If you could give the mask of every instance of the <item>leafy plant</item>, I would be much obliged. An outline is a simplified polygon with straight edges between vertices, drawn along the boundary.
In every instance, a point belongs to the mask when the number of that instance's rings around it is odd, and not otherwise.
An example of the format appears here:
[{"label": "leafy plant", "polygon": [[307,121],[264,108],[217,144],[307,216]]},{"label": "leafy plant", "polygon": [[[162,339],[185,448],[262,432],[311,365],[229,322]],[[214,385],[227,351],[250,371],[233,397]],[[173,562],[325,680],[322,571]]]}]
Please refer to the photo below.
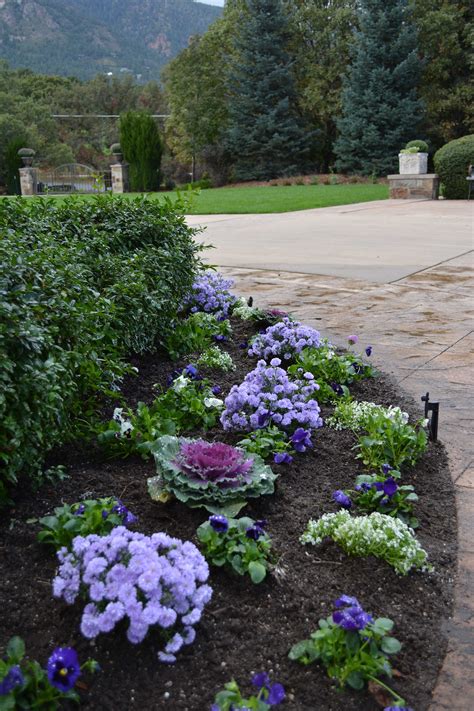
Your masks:
[{"label": "leafy plant", "polygon": [[0,201],[0,290],[0,356],[2,363],[0,375],[0,416],[3,425],[0,435],[0,449],[3,468],[0,478],[0,502],[4,503],[20,472],[25,471],[34,479],[41,470],[45,453],[54,445],[90,432],[97,419],[103,396],[116,397],[123,376],[132,370],[123,359],[128,353],[150,350],[168,334],[182,300],[189,289],[199,262],[197,255],[199,248],[192,240],[195,231],[186,226],[178,207],[144,198],[117,201],[109,196],[96,196],[90,201],[24,201],[17,199]]},{"label": "leafy plant", "polygon": [[202,548],[204,555],[209,562],[218,567],[225,566],[229,567],[239,575],[249,575],[253,583],[257,584],[263,581],[270,567],[271,545],[271,540],[265,530],[266,522],[262,520],[256,521],[247,517],[236,519],[228,519],[222,515],[214,515],[196,529],[198,540],[203,544]]},{"label": "leafy plant", "polygon": [[285,692],[283,686],[278,683],[271,683],[269,675],[265,672],[261,672],[252,676],[252,684],[259,689],[258,693],[247,698],[243,698],[239,687],[235,679],[226,684],[223,691],[218,692],[215,698],[215,702],[211,707],[211,711],[231,711],[239,709],[251,711],[267,711],[268,707],[279,705],[285,698]]},{"label": "leafy plant", "polygon": [[401,650],[401,643],[389,634],[393,627],[393,621],[387,618],[379,618],[375,619],[363,610],[358,600],[354,597],[343,595],[335,603],[336,610],[329,618],[319,620],[319,629],[311,635],[310,639],[299,642],[292,647],[289,653],[289,658],[306,665],[318,660],[325,666],[329,677],[336,680],[341,687],[348,686],[357,690],[363,689],[367,681],[371,680],[382,686],[394,697],[397,704],[404,705],[404,700],[394,691],[380,680],[380,676],[392,676],[392,669],[389,657]]},{"label": "leafy plant", "polygon": [[333,499],[344,508],[350,509],[354,503],[359,513],[371,513],[375,511],[400,519],[413,529],[418,527],[418,521],[413,514],[413,504],[419,499],[412,485],[399,485],[396,480],[401,476],[399,472],[391,470],[388,477],[384,475],[361,475],[356,478],[356,484],[353,490],[340,490],[333,492]]},{"label": "leafy plant", "polygon": [[38,540],[43,543],[51,545],[57,550],[63,547],[70,548],[73,539],[77,536],[86,536],[90,534],[107,535],[116,526],[123,525],[127,526],[135,522],[136,518],[121,501],[111,497],[94,500],[89,499],[69,505],[64,505],[54,509],[54,514],[39,519],[42,529],[38,535]]},{"label": "leafy plant", "polygon": [[186,432],[195,429],[209,429],[217,424],[223,405],[223,401],[215,397],[213,390],[207,380],[194,380],[182,374],[175,379],[167,391],[158,396],[150,406],[139,401],[136,412],[122,408],[116,408],[113,419],[99,430],[98,439],[111,455],[126,457],[137,452],[145,458],[149,458],[152,445],[162,435]]},{"label": "leafy plant", "polygon": [[200,353],[209,348],[212,344],[213,339],[219,341],[224,341],[232,333],[229,320],[220,320],[212,314],[202,312],[198,312],[190,315],[187,319],[177,322],[174,328],[168,337],[165,346],[170,357],[175,360],[190,353]]},{"label": "leafy plant", "polygon": [[366,466],[372,469],[380,469],[384,464],[388,464],[398,471],[405,465],[414,465],[426,450],[428,439],[426,431],[423,427],[424,421],[420,420],[413,426],[407,423],[404,418],[398,416],[390,417],[384,413],[375,411],[365,419],[364,428],[367,434],[360,435],[355,448],[359,450],[357,457],[361,459]]},{"label": "leafy plant", "polygon": [[[247,452],[257,454],[264,459],[272,456],[282,455],[282,462],[286,453],[288,462],[288,455],[291,462],[291,456],[287,454],[291,446],[289,439],[288,434],[274,425],[269,425],[267,427],[250,432],[247,437],[238,442],[238,446],[243,447]],[[281,462],[275,460],[277,464]]]},{"label": "leafy plant", "polygon": [[204,507],[211,512],[234,517],[246,503],[247,498],[273,493],[276,476],[257,454],[249,458],[245,450],[220,443],[213,443],[170,436],[162,436],[154,443],[151,449],[157,466],[158,476],[148,479],[149,494],[154,500],[166,501],[172,493],[176,498],[191,507]]},{"label": "leafy plant", "polygon": [[312,520],[308,522],[307,529],[300,539],[301,544],[320,545],[325,538],[330,538],[342,548],[347,554],[357,556],[367,556],[372,555],[387,561],[400,575],[406,575],[412,568],[427,572],[433,568],[427,563],[427,554],[414,535],[413,531],[401,520],[388,515],[375,512],[367,516],[351,516],[348,511],[342,510],[336,513],[325,514],[316,521]]},{"label": "leafy plant", "polygon": [[389,418],[395,418],[401,421],[408,421],[408,415],[402,411],[399,407],[393,406],[386,408],[372,402],[352,400],[350,397],[344,397],[337,401],[333,414],[326,419],[326,424],[336,430],[349,429],[353,431],[358,431],[366,428],[366,423],[371,415],[379,415]]},{"label": "leafy plant", "polygon": [[417,148],[417,152],[421,152],[428,153],[429,151],[429,147],[427,142],[423,140],[419,139],[415,139],[410,141],[406,144],[405,149]]},{"label": "leafy plant", "polygon": [[211,346],[202,353],[197,362],[197,366],[219,369],[227,372],[235,370],[236,367],[230,354],[222,351],[218,346]]},{"label": "leafy plant", "polygon": [[75,650],[71,648],[56,648],[48,660],[46,670],[36,661],[25,660],[25,646],[23,640],[17,636],[10,639],[7,645],[5,658],[0,658],[0,711],[7,711],[40,709],[44,711],[55,711],[61,707],[63,701],[70,701],[79,702],[79,697],[74,688],[76,682],[84,669],[94,673],[99,667],[94,660],[90,659],[81,666],[78,660]]},{"label": "leafy plant", "polygon": [[311,372],[319,386],[318,400],[323,403],[334,400],[338,396],[350,394],[347,386],[354,382],[373,376],[373,370],[370,365],[364,363],[359,355],[351,352],[338,354],[333,346],[325,339],[318,348],[304,348],[297,357],[294,365],[288,368],[289,373],[297,377],[306,372]]}]

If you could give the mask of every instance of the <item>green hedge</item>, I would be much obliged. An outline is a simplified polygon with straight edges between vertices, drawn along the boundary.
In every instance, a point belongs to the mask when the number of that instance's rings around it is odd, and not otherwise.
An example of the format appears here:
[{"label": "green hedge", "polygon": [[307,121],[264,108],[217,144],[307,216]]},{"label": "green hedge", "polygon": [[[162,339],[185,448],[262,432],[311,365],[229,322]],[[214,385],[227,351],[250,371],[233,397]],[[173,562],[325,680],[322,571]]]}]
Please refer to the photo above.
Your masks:
[{"label": "green hedge", "polygon": [[69,199],[60,204],[44,199],[27,201],[21,198],[0,201],[0,413],[0,455],[3,466],[0,476],[0,503],[7,500],[9,490],[21,472],[39,478],[46,451],[54,445],[91,428],[102,397],[117,391],[123,375],[130,369],[124,359],[129,353],[148,351],[166,339],[183,298],[189,289],[200,262],[193,229],[189,228],[176,207],[142,197],[130,201],[99,196],[90,202]]},{"label": "green hedge", "polygon": [[450,142],[437,151],[434,157],[434,166],[443,186],[443,194],[448,199],[466,199],[468,196],[468,182],[466,178],[468,174],[468,165],[474,165],[474,133]]}]

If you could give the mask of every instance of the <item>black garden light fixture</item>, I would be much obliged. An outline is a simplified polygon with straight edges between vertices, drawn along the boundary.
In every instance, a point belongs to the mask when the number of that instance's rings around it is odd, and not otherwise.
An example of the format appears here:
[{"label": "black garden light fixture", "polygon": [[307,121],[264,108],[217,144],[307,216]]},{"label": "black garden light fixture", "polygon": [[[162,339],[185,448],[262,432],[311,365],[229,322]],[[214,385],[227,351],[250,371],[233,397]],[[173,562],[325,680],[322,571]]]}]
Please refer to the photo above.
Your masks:
[{"label": "black garden light fixture", "polygon": [[[421,397],[421,401],[425,403],[425,418],[428,419],[428,426],[429,436],[432,441],[436,442],[438,437],[439,408],[439,402],[430,402],[429,397],[429,391],[423,396]],[[428,416],[431,411],[431,417]]]}]

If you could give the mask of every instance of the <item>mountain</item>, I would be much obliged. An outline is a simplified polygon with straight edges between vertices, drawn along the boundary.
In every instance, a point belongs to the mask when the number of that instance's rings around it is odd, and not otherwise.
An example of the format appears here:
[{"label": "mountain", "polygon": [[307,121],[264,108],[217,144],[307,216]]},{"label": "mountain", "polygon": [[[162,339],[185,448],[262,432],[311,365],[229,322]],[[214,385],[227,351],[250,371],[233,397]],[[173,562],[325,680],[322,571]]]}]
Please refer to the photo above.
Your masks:
[{"label": "mountain", "polygon": [[12,67],[27,67],[39,72],[48,74],[73,75],[85,80],[99,73],[119,73],[130,72],[144,81],[158,78],[161,68],[187,45],[190,36],[204,33],[209,25],[221,15],[222,8],[187,0],[0,0],[0,58],[6,59]]}]

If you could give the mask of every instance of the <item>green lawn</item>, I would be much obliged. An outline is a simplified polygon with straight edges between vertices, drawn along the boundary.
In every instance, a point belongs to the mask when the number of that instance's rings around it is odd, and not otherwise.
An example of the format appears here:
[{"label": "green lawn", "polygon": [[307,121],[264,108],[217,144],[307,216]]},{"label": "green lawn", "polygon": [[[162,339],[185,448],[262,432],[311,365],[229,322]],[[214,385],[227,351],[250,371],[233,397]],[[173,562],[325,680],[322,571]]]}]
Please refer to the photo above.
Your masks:
[{"label": "green lawn", "polygon": [[[277,213],[379,200],[388,198],[388,186],[383,184],[344,184],[339,185],[305,185],[223,188],[201,190],[198,195],[193,196],[187,213],[196,215],[252,213]],[[176,192],[149,194],[154,199],[161,199],[166,196],[173,200],[178,196]],[[46,199],[61,200],[65,198],[51,196]],[[81,199],[87,199],[93,196],[77,196]],[[133,198],[136,194],[128,194],[124,197]]]}]

